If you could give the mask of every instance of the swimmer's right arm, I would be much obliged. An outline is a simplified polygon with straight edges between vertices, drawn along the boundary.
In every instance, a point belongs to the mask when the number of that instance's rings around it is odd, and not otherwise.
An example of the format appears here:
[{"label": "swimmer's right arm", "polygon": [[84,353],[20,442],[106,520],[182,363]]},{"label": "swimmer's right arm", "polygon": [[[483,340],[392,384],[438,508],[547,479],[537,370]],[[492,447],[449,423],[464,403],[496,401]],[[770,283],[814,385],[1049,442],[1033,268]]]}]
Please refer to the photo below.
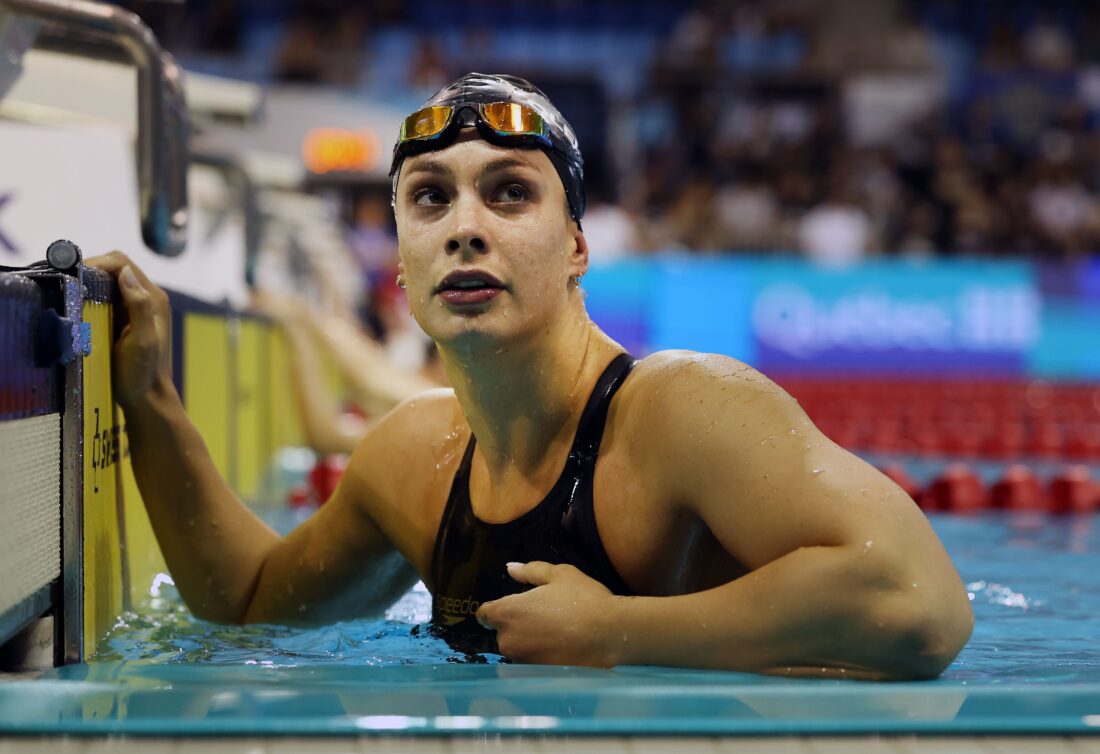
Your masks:
[{"label": "swimmer's right arm", "polygon": [[371,494],[353,474],[319,513],[283,539],[242,503],[220,476],[199,433],[188,418],[171,378],[171,315],[167,296],[122,254],[116,252],[87,262],[116,276],[129,321],[114,348],[113,379],[115,397],[125,414],[135,477],[161,550],[181,596],[197,617],[219,622],[232,623],[258,621],[294,623],[322,621],[344,616],[352,606],[358,615],[385,607],[380,602],[400,586],[407,587],[411,576],[389,541],[371,520],[359,495]]}]

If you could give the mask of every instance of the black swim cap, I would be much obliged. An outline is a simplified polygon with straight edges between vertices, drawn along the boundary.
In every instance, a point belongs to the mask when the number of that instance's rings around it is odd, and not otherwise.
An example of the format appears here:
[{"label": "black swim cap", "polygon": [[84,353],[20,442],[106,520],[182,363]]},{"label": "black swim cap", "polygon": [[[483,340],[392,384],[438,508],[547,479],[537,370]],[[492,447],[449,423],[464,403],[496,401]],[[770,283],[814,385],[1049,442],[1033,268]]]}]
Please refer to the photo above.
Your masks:
[{"label": "black swim cap", "polygon": [[[583,161],[576,136],[570,125],[541,90],[528,81],[515,76],[469,73],[441,89],[424,103],[420,109],[436,106],[452,106],[458,114],[464,107],[497,102],[511,102],[529,107],[542,117],[548,129],[549,145],[516,143],[506,138],[501,139],[500,144],[520,148],[542,148],[552,162],[562,182],[573,219],[579,224],[586,208],[586,200],[583,179]],[[392,180],[393,199],[396,199],[397,180],[401,163],[408,153],[399,142],[395,145],[390,173]],[[455,134],[432,145],[430,149],[443,149],[450,145],[457,134],[457,129]]]}]

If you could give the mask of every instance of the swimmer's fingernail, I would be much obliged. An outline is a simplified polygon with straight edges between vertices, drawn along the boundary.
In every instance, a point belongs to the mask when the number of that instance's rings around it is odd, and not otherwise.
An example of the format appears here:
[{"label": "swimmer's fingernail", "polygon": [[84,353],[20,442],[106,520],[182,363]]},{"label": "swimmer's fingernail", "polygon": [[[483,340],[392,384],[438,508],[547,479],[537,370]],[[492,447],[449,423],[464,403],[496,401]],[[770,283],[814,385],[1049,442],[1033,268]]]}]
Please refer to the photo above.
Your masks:
[{"label": "swimmer's fingernail", "polygon": [[126,264],[119,275],[119,281],[124,287],[132,289],[139,287],[139,282],[131,267]]},{"label": "swimmer's fingernail", "polygon": [[514,567],[522,567],[527,564],[520,562],[516,562],[507,562],[506,567],[510,569]]}]

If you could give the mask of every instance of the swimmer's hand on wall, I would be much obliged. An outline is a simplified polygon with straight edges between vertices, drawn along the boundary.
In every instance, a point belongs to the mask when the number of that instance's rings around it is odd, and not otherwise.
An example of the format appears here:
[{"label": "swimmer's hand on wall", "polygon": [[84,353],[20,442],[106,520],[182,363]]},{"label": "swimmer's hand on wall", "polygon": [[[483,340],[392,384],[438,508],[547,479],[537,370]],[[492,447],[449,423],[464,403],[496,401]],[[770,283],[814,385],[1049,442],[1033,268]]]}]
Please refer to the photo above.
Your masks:
[{"label": "swimmer's hand on wall", "polygon": [[116,316],[125,315],[127,322],[114,348],[112,375],[115,399],[125,409],[147,400],[159,392],[172,390],[171,365],[171,313],[167,294],[149,280],[145,274],[122,253],[118,251],[86,261],[88,265],[106,271],[117,279],[125,312],[117,312]]},{"label": "swimmer's hand on wall", "polygon": [[476,617],[481,624],[496,631],[500,653],[519,662],[609,667],[616,664],[614,627],[609,619],[615,602],[621,600],[600,583],[571,565],[554,565],[544,562],[508,563],[508,574],[518,582],[533,585],[534,589],[482,604]]}]

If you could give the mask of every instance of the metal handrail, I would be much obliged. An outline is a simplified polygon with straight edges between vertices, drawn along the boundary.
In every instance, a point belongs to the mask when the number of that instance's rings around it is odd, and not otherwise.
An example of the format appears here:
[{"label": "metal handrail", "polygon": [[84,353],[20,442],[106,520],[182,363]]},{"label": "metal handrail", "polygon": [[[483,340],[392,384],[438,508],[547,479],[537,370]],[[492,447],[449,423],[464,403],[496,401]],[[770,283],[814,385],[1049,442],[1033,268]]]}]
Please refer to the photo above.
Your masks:
[{"label": "metal handrail", "polygon": [[239,161],[228,155],[200,150],[193,150],[191,156],[193,164],[206,166],[219,171],[225,179],[236,191],[244,224],[245,278],[249,286],[255,285],[255,267],[258,256],[261,234],[261,219],[257,200],[258,190],[250,175]]},{"label": "metal handrail", "polygon": [[152,32],[137,15],[116,6],[85,0],[0,0],[0,6],[18,15],[30,17],[47,24],[50,31],[68,37],[110,42],[128,55],[138,72],[138,100],[137,161],[143,239],[149,248],[162,255],[175,256],[185,249],[188,214],[187,181],[190,127],[180,68],[171,55],[162,49]]}]

